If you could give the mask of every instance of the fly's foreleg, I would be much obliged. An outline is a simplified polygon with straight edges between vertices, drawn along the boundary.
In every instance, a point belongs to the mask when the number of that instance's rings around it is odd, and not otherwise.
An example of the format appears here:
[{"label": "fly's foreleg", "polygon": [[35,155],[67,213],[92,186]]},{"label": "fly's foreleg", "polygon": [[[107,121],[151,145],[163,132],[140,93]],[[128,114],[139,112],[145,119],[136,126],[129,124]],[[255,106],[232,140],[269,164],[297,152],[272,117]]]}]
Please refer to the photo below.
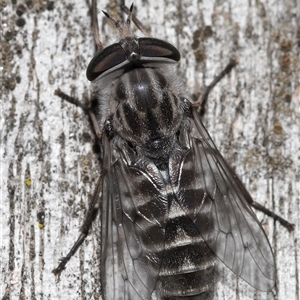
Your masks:
[{"label": "fly's foreleg", "polygon": [[[215,78],[211,83],[211,84],[207,86],[204,92],[199,98],[196,102],[193,103],[193,107],[197,109],[200,109],[199,112],[200,115],[203,115],[205,111],[205,107],[208,99],[209,94],[213,88],[218,82],[228,74],[230,73],[233,68],[237,65],[236,61],[232,59],[220,74],[217,76]],[[290,232],[294,230],[295,225],[290,223],[289,222],[273,212],[262,205],[254,201],[250,197],[251,201],[247,198],[249,205],[257,210],[262,212],[267,215],[271,217],[276,221],[277,221],[283,226]]]},{"label": "fly's foreleg", "polygon": [[83,109],[89,116],[92,123],[93,128],[96,135],[99,140],[101,140],[102,134],[101,130],[98,124],[96,116],[93,110],[89,107],[79,101],[79,100],[64,93],[59,89],[55,90],[55,95],[56,95],[62,99]]},{"label": "fly's foreleg", "polygon": [[[92,202],[90,203],[88,212],[85,218],[84,224],[81,228],[81,233],[77,240],[67,255],[63,257],[57,268],[52,271],[55,275],[60,275],[63,270],[64,270],[66,265],[71,258],[76,252],[87,236],[90,228],[97,214],[99,206],[99,199],[102,187],[102,176],[100,175],[96,189],[93,196]],[[98,124],[96,116],[92,108],[85,105],[79,101],[79,100],[64,93],[59,89],[55,90],[55,94],[62,99],[83,109],[89,116],[91,120],[94,131],[98,139],[100,140],[102,136],[102,133]]]}]

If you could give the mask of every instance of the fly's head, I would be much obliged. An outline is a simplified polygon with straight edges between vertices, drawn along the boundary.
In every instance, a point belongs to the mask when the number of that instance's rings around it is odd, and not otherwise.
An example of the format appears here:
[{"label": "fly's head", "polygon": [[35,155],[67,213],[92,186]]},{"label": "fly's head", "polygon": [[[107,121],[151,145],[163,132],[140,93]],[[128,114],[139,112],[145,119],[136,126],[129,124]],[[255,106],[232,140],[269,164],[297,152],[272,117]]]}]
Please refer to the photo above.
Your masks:
[{"label": "fly's head", "polygon": [[[108,75],[118,70],[123,70],[124,73],[129,69],[143,67],[152,63],[163,64],[171,64],[177,63],[180,59],[180,52],[172,45],[165,41],[149,37],[139,38],[134,35],[131,29],[131,23],[133,6],[131,6],[126,22],[122,23],[116,21],[103,11],[106,17],[112,22],[113,22],[115,27],[119,30],[120,38],[119,42],[104,48],[101,47],[89,64],[86,74],[89,81],[93,81],[102,79]],[[138,24],[136,23],[137,27],[139,28]]]},{"label": "fly's head", "polygon": [[94,57],[88,66],[86,75],[87,75],[88,80],[92,81],[96,80],[100,80],[110,74],[115,73],[117,78],[129,70],[135,68],[147,67],[147,65],[154,64],[158,65],[161,64],[170,64],[178,62],[180,59],[180,54],[175,47],[167,42],[153,38],[138,38],[134,36],[128,36],[98,52]]},{"label": "fly's head", "polygon": [[120,41],[99,50],[90,63],[87,69],[87,79],[93,81],[102,86],[108,91],[109,113],[104,119],[113,116],[112,124],[115,132],[136,149],[140,149],[143,155],[150,157],[165,157],[172,148],[176,134],[180,126],[183,114],[180,97],[174,88],[174,76],[168,73],[169,65],[176,64],[180,59],[180,53],[174,46],[167,42],[159,39],[147,37],[137,37],[132,33],[130,26],[132,7],[124,25],[112,19],[109,15],[104,13],[114,24],[120,33]]}]

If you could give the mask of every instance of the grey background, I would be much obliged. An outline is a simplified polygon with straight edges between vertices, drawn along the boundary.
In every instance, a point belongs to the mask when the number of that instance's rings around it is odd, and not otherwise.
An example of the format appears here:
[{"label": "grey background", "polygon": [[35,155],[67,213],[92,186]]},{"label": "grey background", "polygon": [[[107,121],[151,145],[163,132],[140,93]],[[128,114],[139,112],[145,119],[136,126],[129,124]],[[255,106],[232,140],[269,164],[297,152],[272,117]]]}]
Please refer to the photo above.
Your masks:
[{"label": "grey background", "polygon": [[[94,137],[87,117],[81,110],[62,101],[53,94],[59,86],[63,91],[87,102],[90,83],[85,79],[85,70],[94,53],[94,44],[91,30],[88,1],[44,1],[2,1],[2,34],[1,38],[3,73],[1,112],[1,286],[0,296],[6,299],[100,299],[99,268],[100,233],[99,220],[95,222],[92,231],[57,283],[51,271],[57,265],[58,259],[67,253],[77,236],[100,171],[100,164],[92,149]],[[268,217],[258,213],[275,253],[278,270],[278,286],[268,295],[257,292],[229,272],[222,275],[218,287],[218,299],[299,299],[299,255],[300,127],[300,0],[248,0],[164,1],[160,4],[136,0],[135,4],[138,17],[151,31],[152,36],[167,40],[178,48],[182,55],[178,70],[183,82],[193,99],[198,97],[204,85],[210,83],[233,56],[239,61],[238,65],[211,93],[204,122],[220,150],[237,172],[255,200],[278,213],[296,225],[295,231],[291,233]],[[98,0],[102,37],[106,44],[118,39],[117,33],[100,12],[102,8],[117,18],[119,14],[118,2]],[[45,213],[44,227],[40,228],[37,215],[40,211]]]}]

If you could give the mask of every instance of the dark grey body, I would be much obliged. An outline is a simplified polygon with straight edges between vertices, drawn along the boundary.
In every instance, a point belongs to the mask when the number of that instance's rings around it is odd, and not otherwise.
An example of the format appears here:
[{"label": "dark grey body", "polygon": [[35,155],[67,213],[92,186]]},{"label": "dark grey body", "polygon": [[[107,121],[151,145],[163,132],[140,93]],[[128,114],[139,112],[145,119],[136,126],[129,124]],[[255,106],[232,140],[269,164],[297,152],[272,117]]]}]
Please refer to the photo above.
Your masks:
[{"label": "dark grey body", "polygon": [[[191,188],[193,177],[191,170],[182,168],[183,162],[193,164],[187,160],[189,147],[184,140],[180,141],[180,133],[185,131],[183,126],[189,126],[187,116],[190,112],[190,107],[179,95],[175,95],[171,92],[167,80],[159,69],[147,68],[134,68],[123,75],[115,83],[115,99],[119,104],[112,120],[115,135],[121,138],[118,152],[120,156],[114,164],[114,171],[117,189],[114,199],[120,198],[120,205],[123,211],[119,221],[131,237],[136,234],[137,241],[144,235],[146,236],[136,243],[128,243],[133,252],[139,251],[138,259],[143,255],[156,264],[146,263],[154,274],[155,282],[162,295],[169,296],[182,296],[197,295],[210,289],[213,284],[214,255],[208,248],[196,226],[184,210],[182,206],[189,197],[203,199],[205,191],[204,187]],[[133,189],[119,179],[126,176],[130,181]],[[137,228],[142,233],[136,233]],[[118,190],[125,187],[125,190]]]},{"label": "dark grey body", "polygon": [[212,299],[215,274],[215,265],[217,257],[233,271],[258,289],[269,290],[275,282],[275,269],[272,253],[266,236],[246,200],[250,196],[215,147],[192,105],[184,96],[177,79],[163,63],[149,66],[145,64],[137,67],[131,65],[113,80],[110,97],[110,115],[106,119],[103,141],[104,153],[103,164],[102,219],[102,283],[104,299]]}]

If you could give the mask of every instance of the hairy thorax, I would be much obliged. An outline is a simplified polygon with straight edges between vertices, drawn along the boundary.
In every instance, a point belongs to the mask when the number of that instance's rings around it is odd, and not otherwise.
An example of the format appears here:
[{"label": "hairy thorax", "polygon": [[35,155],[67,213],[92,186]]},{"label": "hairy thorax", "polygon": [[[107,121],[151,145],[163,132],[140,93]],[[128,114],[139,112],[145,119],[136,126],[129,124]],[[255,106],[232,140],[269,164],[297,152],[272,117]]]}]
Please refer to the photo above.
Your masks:
[{"label": "hairy thorax", "polygon": [[138,145],[146,156],[153,157],[158,157],[163,156],[169,152],[174,143],[174,139],[182,121],[183,113],[181,102],[179,97],[171,92],[166,79],[159,69],[147,68],[142,67],[132,69],[122,75],[118,80],[116,84],[116,97],[118,104],[113,123],[115,132],[127,141],[131,143],[134,147]]}]

